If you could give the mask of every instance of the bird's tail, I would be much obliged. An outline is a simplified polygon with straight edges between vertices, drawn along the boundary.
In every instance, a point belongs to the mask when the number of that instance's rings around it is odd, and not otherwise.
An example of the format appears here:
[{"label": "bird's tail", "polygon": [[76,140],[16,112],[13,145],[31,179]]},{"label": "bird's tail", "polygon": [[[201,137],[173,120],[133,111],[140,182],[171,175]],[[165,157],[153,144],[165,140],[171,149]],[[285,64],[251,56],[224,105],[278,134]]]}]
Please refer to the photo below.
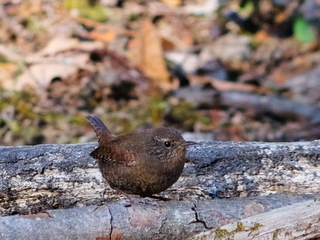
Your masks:
[{"label": "bird's tail", "polygon": [[108,142],[112,136],[111,132],[108,129],[105,125],[98,117],[94,116],[87,116],[86,118],[88,122],[89,122],[96,134],[98,139],[99,145],[102,145],[108,143]]}]

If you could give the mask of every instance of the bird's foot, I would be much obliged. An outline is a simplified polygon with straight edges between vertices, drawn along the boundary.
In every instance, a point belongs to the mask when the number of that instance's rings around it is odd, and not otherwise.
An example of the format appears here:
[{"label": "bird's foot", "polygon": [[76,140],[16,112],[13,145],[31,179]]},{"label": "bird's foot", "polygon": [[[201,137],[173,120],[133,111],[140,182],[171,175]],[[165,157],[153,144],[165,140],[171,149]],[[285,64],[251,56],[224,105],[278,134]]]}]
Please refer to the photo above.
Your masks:
[{"label": "bird's foot", "polygon": [[149,197],[155,199],[162,201],[170,201],[174,199],[162,196],[157,196],[153,195]]}]

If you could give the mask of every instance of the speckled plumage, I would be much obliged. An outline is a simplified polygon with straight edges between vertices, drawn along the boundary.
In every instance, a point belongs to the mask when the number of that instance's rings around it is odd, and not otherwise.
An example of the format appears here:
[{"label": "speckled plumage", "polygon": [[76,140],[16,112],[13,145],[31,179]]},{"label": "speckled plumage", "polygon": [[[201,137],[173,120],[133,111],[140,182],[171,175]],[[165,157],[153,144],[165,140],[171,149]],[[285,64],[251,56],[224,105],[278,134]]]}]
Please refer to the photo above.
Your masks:
[{"label": "speckled plumage", "polygon": [[112,136],[110,132],[99,118],[88,116],[87,119],[97,134],[99,145],[90,155],[98,161],[99,168],[103,176],[112,188],[119,190],[125,193],[139,195],[145,197],[164,191],[177,181],[184,167],[185,161],[186,147],[196,143],[185,141],[177,131],[171,128],[163,127],[148,129],[140,132],[136,132],[116,137]]}]

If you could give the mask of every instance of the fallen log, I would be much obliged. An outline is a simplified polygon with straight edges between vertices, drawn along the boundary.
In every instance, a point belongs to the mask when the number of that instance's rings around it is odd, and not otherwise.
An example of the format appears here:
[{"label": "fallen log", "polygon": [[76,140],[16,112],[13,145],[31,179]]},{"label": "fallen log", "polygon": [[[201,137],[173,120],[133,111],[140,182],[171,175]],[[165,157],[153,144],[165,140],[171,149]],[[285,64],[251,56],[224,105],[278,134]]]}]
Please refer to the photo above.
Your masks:
[{"label": "fallen log", "polygon": [[[311,239],[307,237],[320,236],[319,226],[320,206],[319,201],[312,200],[320,197],[320,195],[306,195],[294,197],[281,194],[275,195],[228,199],[217,199],[206,201],[180,201],[156,202],[145,204],[134,204],[128,208],[122,201],[110,203],[100,206],[90,206],[67,209],[49,210],[38,214],[9,216],[0,218],[0,239],[44,240],[77,239],[123,239],[155,240],[168,239],[291,239]],[[280,238],[269,238],[275,236]]]},{"label": "fallen log", "polygon": [[[320,182],[319,149],[320,141],[289,143],[230,142],[202,142],[189,148],[187,155],[188,160],[182,176],[177,183],[162,195],[177,199],[194,199],[229,198],[233,197],[266,195],[276,193],[312,194],[320,192]],[[52,209],[68,208],[104,202],[113,199],[119,199],[120,195],[105,184],[97,167],[97,162],[88,155],[96,146],[96,142],[87,144],[45,145],[10,147],[0,147],[0,215],[4,215],[37,213],[43,210]]]},{"label": "fallen log", "polygon": [[[117,202],[122,196],[107,186],[101,176],[95,160],[88,155],[96,147],[96,143],[80,144],[24,146],[16,147],[0,147],[0,214],[7,217],[0,218],[0,236],[10,236],[3,239],[11,239],[13,232],[38,233],[38,240],[54,236],[50,229],[57,229],[52,221],[63,222],[63,232],[78,239],[88,239],[99,236],[123,235],[122,239],[144,239],[135,237],[146,225],[153,231],[144,232],[145,240],[157,233],[168,234],[166,239],[182,239],[210,229],[218,229],[227,224],[235,223],[247,217],[291,204],[320,197],[320,166],[319,151],[320,141],[289,143],[227,142],[202,142],[197,145],[189,147],[187,155],[188,161],[180,180],[161,195],[178,200],[166,202],[153,201],[144,205],[139,203],[126,208],[122,200]],[[24,235],[17,235],[15,239],[32,239]],[[79,233],[81,235],[74,235],[71,230]],[[82,225],[84,230],[76,230]],[[315,217],[319,212],[313,211]],[[208,219],[217,222],[212,224]],[[65,237],[61,234],[60,239]]]}]

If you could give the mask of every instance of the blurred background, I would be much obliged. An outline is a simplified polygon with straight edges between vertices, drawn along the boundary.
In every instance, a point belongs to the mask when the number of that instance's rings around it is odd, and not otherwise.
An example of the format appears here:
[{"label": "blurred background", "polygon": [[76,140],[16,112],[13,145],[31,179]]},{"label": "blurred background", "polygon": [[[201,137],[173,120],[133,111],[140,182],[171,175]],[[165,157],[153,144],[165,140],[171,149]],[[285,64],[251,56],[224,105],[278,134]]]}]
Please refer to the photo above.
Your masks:
[{"label": "blurred background", "polygon": [[182,0],[142,1],[136,0],[2,0],[0,4],[0,145],[12,145],[58,143],[74,143],[96,141],[94,133],[85,119],[85,115],[96,115],[103,120],[114,135],[118,135],[145,128],[162,125],[176,128],[187,138],[208,140],[257,141],[300,141],[320,139],[320,0],[301,1],[295,0],[200,0],[196,1]]}]

